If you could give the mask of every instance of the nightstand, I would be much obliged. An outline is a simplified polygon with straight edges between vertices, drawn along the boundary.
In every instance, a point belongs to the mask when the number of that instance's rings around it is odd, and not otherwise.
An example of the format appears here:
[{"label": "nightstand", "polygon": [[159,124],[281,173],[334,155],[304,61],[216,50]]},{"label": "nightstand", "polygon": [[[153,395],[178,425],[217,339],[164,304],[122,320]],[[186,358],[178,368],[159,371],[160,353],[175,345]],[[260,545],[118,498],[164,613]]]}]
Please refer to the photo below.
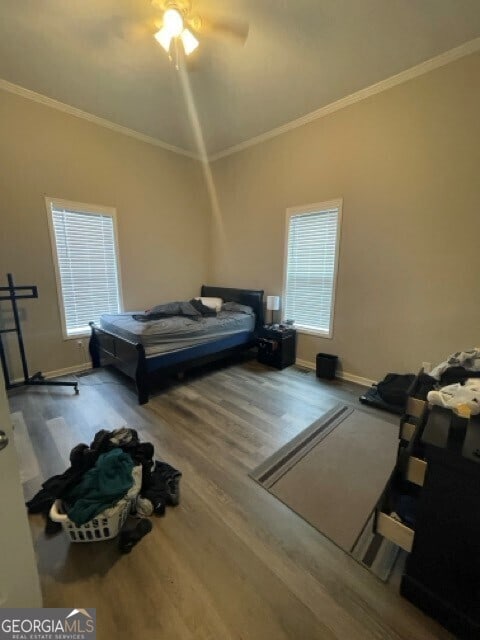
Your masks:
[{"label": "nightstand", "polygon": [[271,326],[265,326],[258,331],[257,338],[258,353],[257,358],[258,362],[280,369],[287,367],[295,363],[296,357],[296,333],[295,329],[289,328],[282,328]]}]

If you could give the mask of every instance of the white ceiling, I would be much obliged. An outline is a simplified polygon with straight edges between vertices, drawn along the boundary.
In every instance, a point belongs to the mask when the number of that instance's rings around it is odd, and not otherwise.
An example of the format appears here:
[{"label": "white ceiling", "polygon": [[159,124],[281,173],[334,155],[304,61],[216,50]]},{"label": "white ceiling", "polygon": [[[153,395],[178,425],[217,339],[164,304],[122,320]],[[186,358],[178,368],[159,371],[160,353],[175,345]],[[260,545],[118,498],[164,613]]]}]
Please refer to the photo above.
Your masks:
[{"label": "white ceiling", "polygon": [[[457,46],[480,35],[480,0],[193,0],[195,11],[229,15],[250,21],[250,33],[244,46],[219,36],[203,38],[195,56],[195,68],[189,75],[195,102],[208,151],[212,154],[256,136]],[[178,74],[162,49],[142,25],[151,24],[160,13],[152,7],[150,0],[0,0],[0,78],[186,150],[195,150],[195,142]]]}]

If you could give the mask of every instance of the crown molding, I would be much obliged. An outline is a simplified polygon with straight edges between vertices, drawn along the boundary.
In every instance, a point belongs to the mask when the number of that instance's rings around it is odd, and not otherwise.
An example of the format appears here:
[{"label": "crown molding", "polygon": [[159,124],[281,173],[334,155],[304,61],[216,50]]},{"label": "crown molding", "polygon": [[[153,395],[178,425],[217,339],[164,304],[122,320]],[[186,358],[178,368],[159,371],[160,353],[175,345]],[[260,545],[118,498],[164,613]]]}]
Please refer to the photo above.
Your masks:
[{"label": "crown molding", "polygon": [[280,126],[209,156],[209,161],[213,162],[278,136],[328,115],[377,94],[420,76],[480,50],[480,37],[466,42],[459,46],[423,62],[397,74],[322,107],[301,117],[286,123]]},{"label": "crown molding", "polygon": [[0,89],[33,101],[76,117],[81,118],[95,124],[141,141],[164,149],[171,152],[195,159],[198,159],[198,155],[194,153],[175,146],[158,139],[128,128],[64,103],[25,88],[0,78]]},{"label": "crown molding", "polygon": [[[459,46],[388,78],[324,106],[301,117],[240,143],[208,156],[208,162],[212,162],[228,156],[283,134],[389,89],[441,67],[480,50],[480,37],[466,42]],[[186,150],[158,139],[120,125],[90,113],[25,88],[0,78],[0,89],[88,121],[95,124],[171,152],[204,162],[197,153]]]}]

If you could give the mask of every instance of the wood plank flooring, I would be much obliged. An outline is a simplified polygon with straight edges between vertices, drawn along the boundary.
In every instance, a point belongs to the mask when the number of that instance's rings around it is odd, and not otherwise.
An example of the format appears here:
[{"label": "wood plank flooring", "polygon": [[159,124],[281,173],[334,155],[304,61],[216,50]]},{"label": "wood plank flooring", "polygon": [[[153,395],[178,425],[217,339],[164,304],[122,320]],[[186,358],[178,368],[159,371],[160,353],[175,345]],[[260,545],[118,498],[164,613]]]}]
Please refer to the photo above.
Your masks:
[{"label": "wood plank flooring", "polygon": [[156,394],[146,406],[138,407],[133,389],[118,374],[100,371],[80,378],[80,396],[74,396],[67,390],[42,388],[12,393],[10,403],[20,427],[29,435],[32,447],[22,445],[20,451],[26,497],[30,497],[45,478],[65,470],[70,449],[79,442],[90,442],[97,429],[130,426],[155,445],[156,455],[183,471],[181,504],[162,517],[153,519],[154,530],[127,556],[118,555],[115,542],[70,545],[63,535],[45,538],[41,516],[30,517],[46,607],[97,607],[98,639],[154,638],[158,640],[324,640],[342,639],[414,640],[452,637],[446,631],[399,596],[396,583],[385,585],[248,477],[248,472],[342,399],[356,404],[360,388],[347,383],[321,383],[314,375],[292,367],[280,372],[249,361],[229,366],[211,368],[198,375],[191,375]]}]

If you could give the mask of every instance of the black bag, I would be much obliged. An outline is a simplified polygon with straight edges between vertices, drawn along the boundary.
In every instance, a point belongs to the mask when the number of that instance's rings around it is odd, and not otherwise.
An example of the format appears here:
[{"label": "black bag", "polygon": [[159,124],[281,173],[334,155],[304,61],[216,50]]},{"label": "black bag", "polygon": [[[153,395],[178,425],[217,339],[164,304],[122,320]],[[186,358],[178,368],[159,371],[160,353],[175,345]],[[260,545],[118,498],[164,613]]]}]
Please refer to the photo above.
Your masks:
[{"label": "black bag", "polygon": [[377,391],[377,386],[373,386],[368,389],[366,393],[359,398],[361,403],[369,406],[384,410],[397,415],[402,415],[405,411],[404,407],[399,407],[399,406],[387,403],[381,398]]},{"label": "black bag", "polygon": [[415,374],[402,374],[388,373],[382,381],[377,384],[377,392],[383,401],[389,404],[403,409],[405,407],[407,398],[408,391],[415,379]]}]

